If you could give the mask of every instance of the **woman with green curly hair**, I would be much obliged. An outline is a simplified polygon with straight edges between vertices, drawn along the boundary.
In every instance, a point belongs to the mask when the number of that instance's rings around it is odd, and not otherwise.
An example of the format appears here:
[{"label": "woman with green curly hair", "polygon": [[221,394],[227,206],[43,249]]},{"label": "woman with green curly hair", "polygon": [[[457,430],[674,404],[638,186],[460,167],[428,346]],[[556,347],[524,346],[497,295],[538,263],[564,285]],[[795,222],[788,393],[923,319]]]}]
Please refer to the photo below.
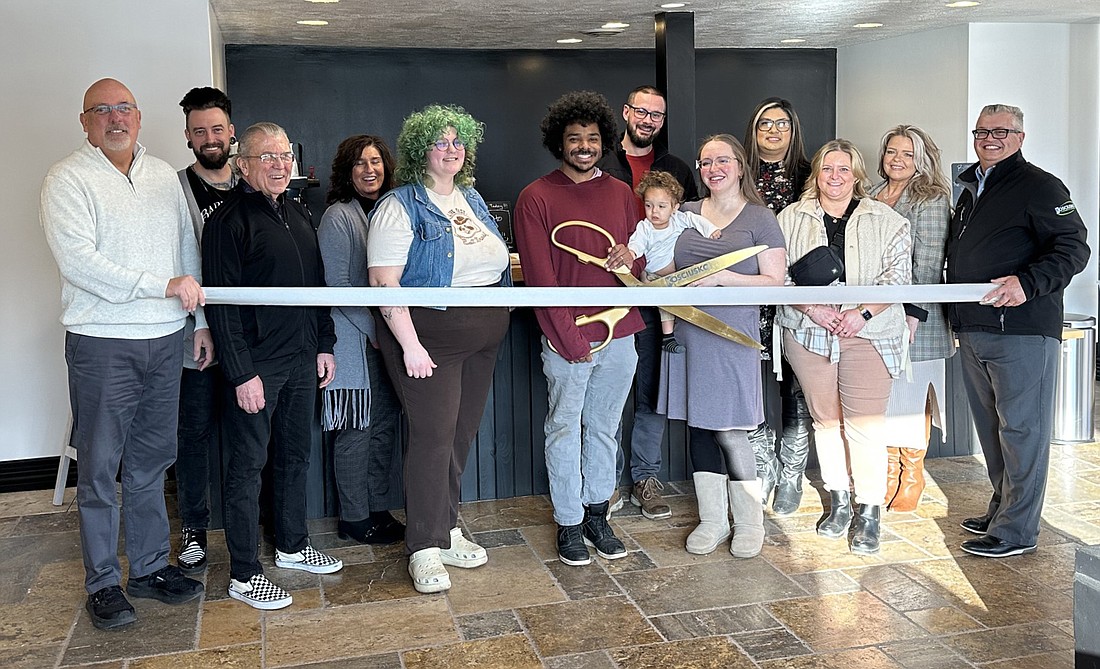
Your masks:
[{"label": "woman with green curly hair", "polygon": [[[410,575],[417,591],[429,593],[447,590],[451,584],[446,565],[470,569],[488,561],[485,549],[464,537],[457,524],[461,477],[471,444],[481,422],[499,346],[510,324],[507,307],[432,308],[381,307],[377,334],[382,357],[408,419],[409,430],[405,453],[406,541]],[[508,250],[482,197],[472,188],[475,150],[483,135],[483,127],[460,107],[432,105],[407,117],[398,139],[398,179],[404,184],[382,196],[371,213],[367,243],[368,274],[370,286],[442,287],[511,285]]]}]

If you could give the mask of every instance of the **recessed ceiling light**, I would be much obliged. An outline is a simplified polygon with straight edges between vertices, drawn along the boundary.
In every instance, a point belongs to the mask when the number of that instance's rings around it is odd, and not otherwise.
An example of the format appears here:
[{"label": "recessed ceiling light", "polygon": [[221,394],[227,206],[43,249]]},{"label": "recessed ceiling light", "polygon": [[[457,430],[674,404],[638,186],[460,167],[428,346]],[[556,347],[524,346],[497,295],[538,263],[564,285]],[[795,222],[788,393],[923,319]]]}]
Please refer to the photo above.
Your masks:
[{"label": "recessed ceiling light", "polygon": [[556,40],[556,43],[561,44],[572,44],[581,43],[583,40],[579,38],[565,38]]},{"label": "recessed ceiling light", "polygon": [[610,30],[619,29],[623,29],[627,28],[631,24],[619,22],[609,22],[602,25],[601,28]]},{"label": "recessed ceiling light", "polygon": [[858,28],[876,28],[884,26],[882,23],[872,22],[867,22],[865,23],[859,23],[854,25],[853,27]]},{"label": "recessed ceiling light", "polygon": [[801,38],[789,38],[781,40],[781,43],[788,44],[802,43],[806,41],[805,39]]},{"label": "recessed ceiling light", "polygon": [[958,0],[958,1],[946,3],[944,6],[950,8],[968,8],[977,6],[981,4],[981,3],[974,0]]},{"label": "recessed ceiling light", "polygon": [[309,26],[326,26],[330,23],[328,21],[320,20],[300,20],[296,22],[298,25]]},{"label": "recessed ceiling light", "polygon": [[341,0],[305,0],[308,2],[316,4],[326,4],[337,3]]},{"label": "recessed ceiling light", "polygon": [[665,9],[676,9],[685,7],[689,3],[683,2],[671,2],[659,5],[660,8]]}]

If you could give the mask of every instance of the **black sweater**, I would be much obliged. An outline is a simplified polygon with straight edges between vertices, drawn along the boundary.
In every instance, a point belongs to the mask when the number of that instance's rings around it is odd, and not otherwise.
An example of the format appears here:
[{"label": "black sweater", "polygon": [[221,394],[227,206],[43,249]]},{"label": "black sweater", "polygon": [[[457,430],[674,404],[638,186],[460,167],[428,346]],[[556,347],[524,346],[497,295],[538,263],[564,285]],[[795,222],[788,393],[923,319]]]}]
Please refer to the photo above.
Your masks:
[{"label": "black sweater", "polygon": [[1022,335],[1043,335],[1061,339],[1063,317],[1063,291],[1073,277],[1084,269],[1090,256],[1085,227],[1070,198],[1070,193],[1059,179],[1024,160],[1020,151],[996,164],[987,177],[981,197],[977,199],[977,163],[962,173],[958,179],[965,188],[956,206],[948,239],[946,279],[948,283],[980,283],[1008,275],[1017,275],[1027,300],[1017,307],[995,307],[972,303],[951,304],[947,309],[952,328],[957,332],[975,331]]},{"label": "black sweater", "polygon": [[[305,209],[297,202],[281,196],[277,208],[263,193],[252,190],[243,179],[207,222],[202,236],[203,283],[208,286],[248,287],[319,287],[325,285],[323,264],[315,232]],[[332,353],[336,338],[328,307],[209,305],[205,310],[226,379],[236,387],[258,375],[257,364],[304,354]]]}]

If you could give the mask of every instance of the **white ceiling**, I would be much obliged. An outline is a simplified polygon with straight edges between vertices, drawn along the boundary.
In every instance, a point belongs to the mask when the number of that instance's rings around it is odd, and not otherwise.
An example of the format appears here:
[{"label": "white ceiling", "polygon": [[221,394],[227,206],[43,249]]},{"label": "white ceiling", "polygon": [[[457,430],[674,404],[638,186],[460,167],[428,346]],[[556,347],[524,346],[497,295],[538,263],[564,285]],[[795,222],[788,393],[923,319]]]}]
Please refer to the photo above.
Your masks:
[{"label": "white ceiling", "polygon": [[[654,17],[662,0],[552,0],[535,2],[528,0],[444,0],[385,2],[374,0],[341,0],[327,5],[300,0],[210,0],[226,44],[268,44],[379,48],[545,49],[550,48],[652,48],[654,44]],[[864,2],[833,0],[695,0],[679,11],[695,12],[696,47],[781,47],[834,48],[972,22],[1095,22],[1100,20],[1100,0],[983,0],[979,7],[952,10],[943,6],[947,0],[868,0]],[[613,21],[631,24],[621,34],[594,38],[580,33]],[[322,27],[299,26],[296,21],[305,19],[326,20],[330,25]],[[582,37],[582,44],[563,46],[556,43],[557,38]],[[881,22],[882,28],[856,29],[854,23]],[[804,38],[801,44],[781,44],[785,38]]]}]

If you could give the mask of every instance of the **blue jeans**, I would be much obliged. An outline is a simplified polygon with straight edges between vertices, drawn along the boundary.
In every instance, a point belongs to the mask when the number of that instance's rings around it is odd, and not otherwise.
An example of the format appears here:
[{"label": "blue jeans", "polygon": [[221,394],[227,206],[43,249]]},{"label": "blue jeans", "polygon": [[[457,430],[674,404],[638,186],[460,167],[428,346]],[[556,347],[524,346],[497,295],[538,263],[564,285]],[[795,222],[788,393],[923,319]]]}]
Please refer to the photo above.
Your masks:
[{"label": "blue jeans", "polygon": [[959,332],[960,351],[966,389],[977,435],[985,457],[993,494],[987,510],[990,520],[987,534],[1014,544],[1033,545],[1037,542],[1048,468],[1053,415],[1054,390],[1060,344],[1058,340],[1040,335],[1005,335],[981,332]]},{"label": "blue jeans", "polygon": [[550,348],[547,339],[542,337],[543,370],[548,382],[548,411],[545,423],[545,454],[555,522],[564,526],[581,524],[585,505],[608,501],[615,486],[617,442],[615,438],[637,365],[637,354],[632,336],[615,339],[605,348],[593,354],[593,362],[571,364]]}]

